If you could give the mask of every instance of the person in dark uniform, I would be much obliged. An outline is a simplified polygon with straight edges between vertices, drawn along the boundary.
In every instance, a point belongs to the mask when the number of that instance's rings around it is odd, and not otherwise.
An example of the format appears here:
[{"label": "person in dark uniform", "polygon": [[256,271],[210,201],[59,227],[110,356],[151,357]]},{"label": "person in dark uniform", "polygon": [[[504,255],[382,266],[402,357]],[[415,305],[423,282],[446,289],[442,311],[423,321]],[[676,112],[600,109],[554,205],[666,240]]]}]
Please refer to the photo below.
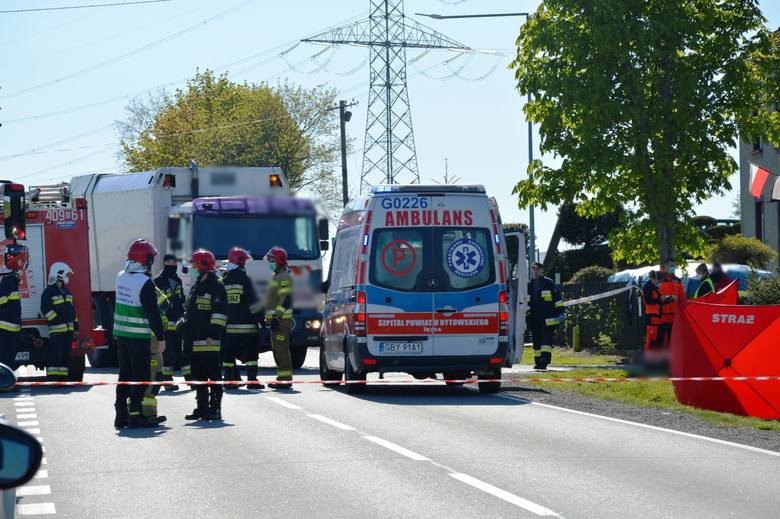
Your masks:
[{"label": "person in dark uniform", "polygon": [[[154,280],[155,285],[163,294],[167,300],[167,310],[165,314],[167,320],[165,334],[166,349],[163,355],[163,364],[162,368],[163,380],[168,381],[173,381],[173,371],[177,366],[181,369],[182,375],[188,381],[190,377],[190,367],[189,360],[183,351],[181,338],[176,326],[178,321],[184,314],[184,304],[183,283],[177,272],[177,261],[175,256],[171,254],[166,254],[163,259],[163,269]],[[175,385],[164,387],[164,391],[175,391],[179,387]]]},{"label": "person in dark uniform", "polygon": [[0,268],[0,362],[12,369],[16,369],[16,355],[21,345],[21,298],[19,290],[20,280],[19,272],[26,269],[29,256],[27,247],[19,244],[10,244],[4,248],[3,264]]},{"label": "person in dark uniform", "polygon": [[197,385],[196,390],[196,409],[190,414],[185,416],[185,420],[222,420],[221,407],[223,393],[221,367],[221,340],[224,334],[227,318],[227,297],[225,289],[216,276],[216,259],[213,253],[199,248],[193,253],[191,261],[192,268],[197,278],[188,295],[183,323],[185,351],[191,352],[192,380],[220,382],[214,385]]},{"label": "person in dark uniform", "polygon": [[42,294],[40,305],[41,313],[47,319],[49,333],[47,363],[47,379],[55,381],[60,380],[67,380],[69,373],[69,363],[71,348],[75,334],[78,330],[78,321],[75,311],[73,297],[67,287],[69,276],[73,271],[66,263],[56,262],[51,265],[49,275],[49,284]]},{"label": "person in dark uniform", "polygon": [[537,262],[532,265],[532,280],[528,283],[529,307],[527,317],[532,336],[534,353],[535,369],[546,369],[552,359],[552,346],[555,330],[561,321],[564,307],[561,295],[553,280],[544,276],[542,263]]}]

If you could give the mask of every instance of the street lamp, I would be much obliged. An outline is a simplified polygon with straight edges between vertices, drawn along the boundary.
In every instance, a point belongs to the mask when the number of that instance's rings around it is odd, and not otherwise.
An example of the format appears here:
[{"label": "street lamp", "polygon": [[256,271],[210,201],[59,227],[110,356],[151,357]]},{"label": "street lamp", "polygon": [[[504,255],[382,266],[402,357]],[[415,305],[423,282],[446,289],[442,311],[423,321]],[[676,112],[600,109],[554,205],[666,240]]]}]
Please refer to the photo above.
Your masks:
[{"label": "street lamp", "polygon": [[[480,14],[448,15],[417,13],[415,14],[437,20],[454,19],[486,18],[513,17],[522,16],[528,20],[530,14],[526,12],[518,12],[514,13],[494,13]],[[530,238],[529,249],[531,252],[531,262],[536,261],[535,211],[533,204],[528,207],[529,213],[529,226]],[[533,128],[530,119],[528,122],[528,140],[529,168],[534,159],[533,154]],[[531,103],[531,94],[529,93],[526,102]]]}]

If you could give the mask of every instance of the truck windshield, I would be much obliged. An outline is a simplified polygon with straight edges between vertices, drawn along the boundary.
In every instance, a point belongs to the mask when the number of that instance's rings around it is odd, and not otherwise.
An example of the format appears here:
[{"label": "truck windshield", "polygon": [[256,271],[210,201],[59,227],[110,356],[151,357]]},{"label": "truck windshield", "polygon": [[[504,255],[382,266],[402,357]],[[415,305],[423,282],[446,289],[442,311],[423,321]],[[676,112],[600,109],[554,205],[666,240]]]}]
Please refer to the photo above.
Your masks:
[{"label": "truck windshield", "polygon": [[305,260],[318,259],[320,255],[315,216],[233,217],[195,215],[193,224],[194,244],[195,248],[202,248],[212,251],[218,259],[226,259],[228,250],[235,246],[240,246],[250,252],[255,259],[260,259],[273,246],[284,247],[290,260]]}]

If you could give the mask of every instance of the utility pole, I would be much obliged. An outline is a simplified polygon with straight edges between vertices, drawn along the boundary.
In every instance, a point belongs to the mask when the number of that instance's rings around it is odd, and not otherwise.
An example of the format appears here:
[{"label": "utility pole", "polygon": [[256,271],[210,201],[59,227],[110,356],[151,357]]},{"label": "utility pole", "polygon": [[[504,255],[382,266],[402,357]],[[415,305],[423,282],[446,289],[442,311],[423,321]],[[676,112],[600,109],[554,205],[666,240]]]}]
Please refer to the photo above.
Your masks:
[{"label": "utility pole", "polygon": [[[505,13],[468,14],[460,15],[448,15],[434,14],[414,13],[420,16],[424,16],[436,20],[461,19],[486,18],[509,17],[525,17],[527,23],[530,14],[527,12],[509,12]],[[535,226],[535,209],[533,205],[528,206],[529,216],[529,232],[530,236],[529,243],[529,247],[532,257],[528,259],[532,262],[537,261]],[[530,120],[528,122],[528,154],[529,168],[534,161],[533,146],[533,126]],[[527,101],[530,105],[532,98],[529,92]]]},{"label": "utility pole", "polygon": [[352,112],[346,109],[358,104],[355,100],[349,103],[345,100],[340,100],[338,106],[330,108],[330,110],[339,110],[341,145],[341,158],[342,180],[342,195],[343,205],[346,206],[349,201],[347,157],[346,123],[350,121],[352,116]]}]

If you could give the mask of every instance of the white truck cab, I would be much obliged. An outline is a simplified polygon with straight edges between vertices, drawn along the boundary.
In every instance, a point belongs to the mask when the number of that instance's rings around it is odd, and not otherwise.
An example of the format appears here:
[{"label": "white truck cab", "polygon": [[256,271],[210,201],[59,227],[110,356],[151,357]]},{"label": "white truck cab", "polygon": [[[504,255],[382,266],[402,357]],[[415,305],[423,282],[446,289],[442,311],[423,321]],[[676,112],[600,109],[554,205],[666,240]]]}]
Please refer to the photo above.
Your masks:
[{"label": "white truck cab", "polygon": [[501,368],[515,359],[515,344],[511,336],[509,265],[498,207],[481,186],[454,186],[377,186],[370,195],[353,201],[345,208],[338,226],[323,318],[320,370],[323,381],[333,383],[345,375],[349,392],[361,392],[367,372],[407,372],[418,378],[436,377],[440,373],[448,380],[462,380],[476,374],[482,381],[479,385],[482,392],[497,392],[500,387]]}]

